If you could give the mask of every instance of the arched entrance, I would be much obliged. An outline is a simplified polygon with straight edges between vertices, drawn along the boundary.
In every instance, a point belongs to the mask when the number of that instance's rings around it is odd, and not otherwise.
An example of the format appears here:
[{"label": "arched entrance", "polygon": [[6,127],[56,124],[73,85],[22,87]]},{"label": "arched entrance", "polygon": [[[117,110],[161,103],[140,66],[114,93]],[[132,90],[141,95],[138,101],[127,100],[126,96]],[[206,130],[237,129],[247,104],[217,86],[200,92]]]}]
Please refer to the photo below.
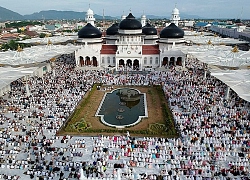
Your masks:
[{"label": "arched entrance", "polygon": [[168,57],[164,57],[162,62],[162,66],[168,66]]},{"label": "arched entrance", "polygon": [[182,66],[182,57],[178,57],[176,63],[176,65],[181,66]]},{"label": "arched entrance", "polygon": [[84,66],[84,60],[82,56],[78,57],[80,58],[80,65],[81,67]]},{"label": "arched entrance", "polygon": [[133,63],[133,70],[139,70],[139,60],[135,59]]},{"label": "arched entrance", "polygon": [[175,64],[175,57],[171,57],[169,62],[169,66],[174,66]]},{"label": "arched entrance", "polygon": [[88,56],[86,56],[85,59],[85,65],[91,65],[90,57]]},{"label": "arched entrance", "polygon": [[126,65],[127,67],[131,68],[132,66],[132,60],[130,59],[128,59]]},{"label": "arched entrance", "polygon": [[97,67],[98,66],[97,59],[94,55],[92,58],[93,66]]},{"label": "arched entrance", "polygon": [[125,64],[123,59],[120,59],[119,62],[119,67],[126,65]]}]

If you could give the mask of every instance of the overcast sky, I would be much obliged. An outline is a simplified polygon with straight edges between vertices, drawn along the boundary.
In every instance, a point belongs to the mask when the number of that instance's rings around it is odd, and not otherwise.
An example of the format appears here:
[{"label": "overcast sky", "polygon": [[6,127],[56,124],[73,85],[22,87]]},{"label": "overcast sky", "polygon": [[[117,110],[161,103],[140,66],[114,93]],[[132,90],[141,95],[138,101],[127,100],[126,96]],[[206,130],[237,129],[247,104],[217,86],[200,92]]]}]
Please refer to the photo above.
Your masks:
[{"label": "overcast sky", "polygon": [[176,7],[180,10],[180,17],[182,13],[190,15],[197,15],[201,17],[210,18],[231,18],[250,19],[250,0],[174,0],[176,1],[170,0],[0,0],[0,6],[11,10],[23,15],[30,14],[44,10],[69,10],[81,12],[83,11],[86,12],[90,3],[90,7],[94,12],[95,14],[102,15],[104,10],[104,15],[116,16],[120,16],[124,13],[126,15],[131,11],[135,16],[140,17],[143,13],[146,15],[169,16],[176,3]]}]

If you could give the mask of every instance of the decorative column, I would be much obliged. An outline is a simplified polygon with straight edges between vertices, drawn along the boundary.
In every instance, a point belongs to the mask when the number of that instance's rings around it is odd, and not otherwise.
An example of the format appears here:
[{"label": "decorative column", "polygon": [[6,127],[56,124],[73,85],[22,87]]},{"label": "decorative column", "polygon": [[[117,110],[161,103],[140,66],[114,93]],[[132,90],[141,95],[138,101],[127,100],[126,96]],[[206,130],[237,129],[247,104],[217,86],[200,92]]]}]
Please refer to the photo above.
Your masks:
[{"label": "decorative column", "polygon": [[206,79],[207,72],[206,68],[204,71],[204,75],[203,79]]},{"label": "decorative column", "polygon": [[26,96],[30,96],[30,92],[29,87],[27,81],[26,82]]},{"label": "decorative column", "polygon": [[185,65],[186,57],[183,57],[182,60],[182,68],[185,68]]},{"label": "decorative column", "polygon": [[29,79],[27,75],[25,76],[26,88],[26,96],[29,97],[30,96],[30,92],[28,84],[28,79]]},{"label": "decorative column", "polygon": [[204,75],[203,79],[206,79],[207,74],[208,70],[208,64],[203,63],[205,64],[203,64],[204,70]]},{"label": "decorative column", "polygon": [[228,85],[225,91],[225,98],[226,100],[229,99],[230,93],[230,87]]},{"label": "decorative column", "polygon": [[54,67],[52,71],[53,73],[53,77],[57,76],[56,75]]}]

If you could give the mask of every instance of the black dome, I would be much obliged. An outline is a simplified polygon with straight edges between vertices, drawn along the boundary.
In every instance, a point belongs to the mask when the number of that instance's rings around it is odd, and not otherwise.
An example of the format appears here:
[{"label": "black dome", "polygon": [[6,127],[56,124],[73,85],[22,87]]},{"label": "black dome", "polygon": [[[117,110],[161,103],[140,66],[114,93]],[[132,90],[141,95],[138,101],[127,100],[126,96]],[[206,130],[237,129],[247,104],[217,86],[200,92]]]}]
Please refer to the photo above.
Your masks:
[{"label": "black dome", "polygon": [[129,15],[125,18],[127,19],[122,20],[119,25],[119,28],[125,30],[131,30],[140,29],[142,28],[142,24],[137,20],[135,18],[130,12]]},{"label": "black dome", "polygon": [[157,31],[156,28],[155,28],[148,23],[142,28],[142,33],[144,33],[146,35],[157,35]]},{"label": "black dome", "polygon": [[106,35],[114,35],[118,33],[118,28],[119,30],[118,23],[114,23],[113,25],[106,30]]},{"label": "black dome", "polygon": [[100,38],[102,35],[101,31],[97,29],[97,28],[93,26],[89,23],[81,29],[78,33],[78,38]]},{"label": "black dome", "polygon": [[184,35],[184,31],[176,26],[174,23],[171,23],[169,26],[164,28],[160,33],[160,38],[183,38]]}]

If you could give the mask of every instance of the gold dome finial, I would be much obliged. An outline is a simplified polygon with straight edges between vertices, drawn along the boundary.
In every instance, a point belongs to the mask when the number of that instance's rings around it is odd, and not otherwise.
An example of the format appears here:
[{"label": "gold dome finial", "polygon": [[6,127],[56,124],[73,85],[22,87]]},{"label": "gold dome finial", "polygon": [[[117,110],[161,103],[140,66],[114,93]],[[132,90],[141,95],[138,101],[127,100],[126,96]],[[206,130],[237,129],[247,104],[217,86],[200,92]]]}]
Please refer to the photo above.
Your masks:
[{"label": "gold dome finial", "polygon": [[234,46],[234,48],[232,50],[233,53],[238,53],[239,51],[237,46]]},{"label": "gold dome finial", "polygon": [[214,37],[217,37],[219,35],[215,34],[214,33]]},{"label": "gold dome finial", "polygon": [[22,52],[23,50],[20,46],[18,43],[17,52]]},{"label": "gold dome finial", "polygon": [[210,45],[212,45],[212,43],[210,39],[207,44]]},{"label": "gold dome finial", "polygon": [[51,45],[52,43],[49,38],[47,45]]},{"label": "gold dome finial", "polygon": [[49,60],[52,62],[53,62],[57,59],[54,57]]}]

